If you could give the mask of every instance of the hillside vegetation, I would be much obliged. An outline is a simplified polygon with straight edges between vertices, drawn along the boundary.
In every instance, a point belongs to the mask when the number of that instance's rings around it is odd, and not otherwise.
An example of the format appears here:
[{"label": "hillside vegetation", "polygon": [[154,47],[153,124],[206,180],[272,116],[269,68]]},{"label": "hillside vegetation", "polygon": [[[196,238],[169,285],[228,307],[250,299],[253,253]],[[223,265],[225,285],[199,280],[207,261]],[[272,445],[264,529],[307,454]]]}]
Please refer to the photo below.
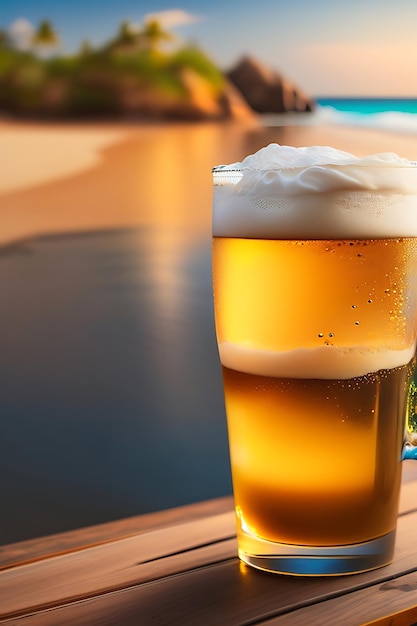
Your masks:
[{"label": "hillside vegetation", "polygon": [[225,79],[222,73],[201,49],[193,45],[174,46],[168,51],[164,49],[164,43],[173,39],[172,34],[164,31],[156,21],[149,22],[138,32],[132,30],[127,23],[122,24],[116,37],[95,51],[86,42],[77,54],[67,56],[56,53],[59,40],[50,23],[45,21],[41,23],[32,40],[30,48],[23,51],[16,48],[3,30],[0,36],[0,112],[27,117],[80,117],[99,116],[196,117],[205,116],[220,117],[227,114],[227,109],[224,105]]}]

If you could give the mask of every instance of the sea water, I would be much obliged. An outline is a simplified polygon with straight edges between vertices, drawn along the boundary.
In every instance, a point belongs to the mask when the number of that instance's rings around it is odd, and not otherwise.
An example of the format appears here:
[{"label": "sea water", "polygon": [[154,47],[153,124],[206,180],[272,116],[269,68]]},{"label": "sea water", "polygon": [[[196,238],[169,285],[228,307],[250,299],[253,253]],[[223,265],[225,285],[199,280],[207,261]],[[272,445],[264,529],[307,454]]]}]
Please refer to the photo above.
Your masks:
[{"label": "sea water", "polygon": [[290,115],[292,114],[268,115],[263,116],[263,120],[266,126],[305,125],[329,125],[356,126],[397,133],[417,134],[417,98],[376,98],[338,97],[317,97],[316,102],[316,107],[313,113]]}]

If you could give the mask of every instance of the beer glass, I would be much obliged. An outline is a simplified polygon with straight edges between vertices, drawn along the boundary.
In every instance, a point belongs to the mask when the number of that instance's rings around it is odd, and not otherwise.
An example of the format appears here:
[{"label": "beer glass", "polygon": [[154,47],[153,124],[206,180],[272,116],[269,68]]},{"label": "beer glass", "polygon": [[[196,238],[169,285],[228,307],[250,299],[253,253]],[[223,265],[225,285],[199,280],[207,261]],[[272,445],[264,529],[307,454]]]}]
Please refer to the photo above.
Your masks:
[{"label": "beer glass", "polygon": [[324,165],[325,175],[336,169],[336,178],[326,183],[304,185],[301,190],[288,184],[289,178],[303,175],[303,168],[248,170],[223,166],[214,169],[213,232],[213,278],[216,330],[223,377],[240,559],[261,570],[298,575],[338,575],[370,570],[389,563],[393,556],[401,477],[401,459],[415,457],[416,386],[413,380],[417,334],[417,162],[405,166],[361,165],[356,179],[355,165]]}]

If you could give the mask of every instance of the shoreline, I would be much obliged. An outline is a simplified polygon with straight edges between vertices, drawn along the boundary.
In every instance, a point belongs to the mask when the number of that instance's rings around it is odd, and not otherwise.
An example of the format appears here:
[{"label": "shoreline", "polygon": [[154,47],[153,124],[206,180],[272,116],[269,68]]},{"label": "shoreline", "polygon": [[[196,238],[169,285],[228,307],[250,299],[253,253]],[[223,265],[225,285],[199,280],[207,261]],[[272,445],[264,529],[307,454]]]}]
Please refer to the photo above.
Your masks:
[{"label": "shoreline", "polygon": [[[267,127],[260,124],[243,124],[238,122],[170,123],[149,124],[124,122],[120,123],[106,122],[59,124],[22,123],[3,119],[0,123],[0,149],[3,156],[0,172],[0,216],[2,223],[0,242],[3,246],[38,235],[50,235],[66,232],[82,232],[164,224],[171,227],[184,228],[189,224],[200,233],[211,232],[211,170],[214,165],[237,161],[271,141],[298,147],[305,145],[328,145],[360,156],[380,152],[397,152],[401,156],[414,161],[417,157],[415,137],[363,127],[305,125]],[[195,198],[201,198],[198,210],[193,209]]]}]

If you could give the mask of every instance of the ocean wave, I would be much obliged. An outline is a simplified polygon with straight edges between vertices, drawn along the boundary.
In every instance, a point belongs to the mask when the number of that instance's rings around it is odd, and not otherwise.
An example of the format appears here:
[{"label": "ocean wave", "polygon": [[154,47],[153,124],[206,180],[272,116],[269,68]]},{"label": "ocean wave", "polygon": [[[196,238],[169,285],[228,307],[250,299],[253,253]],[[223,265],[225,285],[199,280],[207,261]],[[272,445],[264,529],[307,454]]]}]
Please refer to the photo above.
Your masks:
[{"label": "ocean wave", "polygon": [[338,110],[334,107],[330,106],[317,105],[315,111],[311,113],[304,113],[264,115],[262,117],[263,123],[267,126],[318,126],[322,125],[353,126],[379,130],[399,134],[417,134],[417,114],[394,111],[388,111],[377,113],[373,113],[363,114],[359,112],[347,112]]},{"label": "ocean wave", "polygon": [[417,115],[412,113],[393,111],[387,111],[378,113],[362,114],[358,112],[347,112],[338,110],[330,106],[318,106],[313,115],[319,119],[320,123],[325,122],[340,125],[351,125],[378,129],[398,133],[410,133],[417,134]]}]

